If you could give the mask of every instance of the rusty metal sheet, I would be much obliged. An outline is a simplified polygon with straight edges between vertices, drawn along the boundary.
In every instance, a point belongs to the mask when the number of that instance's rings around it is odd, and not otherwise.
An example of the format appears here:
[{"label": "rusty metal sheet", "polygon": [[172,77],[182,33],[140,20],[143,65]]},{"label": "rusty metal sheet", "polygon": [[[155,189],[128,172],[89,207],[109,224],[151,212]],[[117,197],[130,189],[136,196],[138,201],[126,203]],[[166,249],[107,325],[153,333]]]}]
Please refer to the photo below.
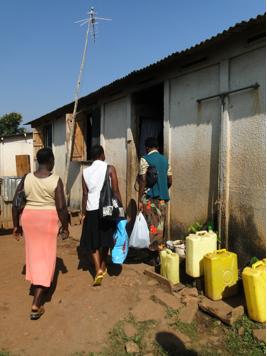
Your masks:
[{"label": "rusty metal sheet", "polygon": [[0,179],[2,180],[1,189],[1,198],[6,202],[12,202],[14,196],[17,188],[21,180],[21,177],[2,176]]}]

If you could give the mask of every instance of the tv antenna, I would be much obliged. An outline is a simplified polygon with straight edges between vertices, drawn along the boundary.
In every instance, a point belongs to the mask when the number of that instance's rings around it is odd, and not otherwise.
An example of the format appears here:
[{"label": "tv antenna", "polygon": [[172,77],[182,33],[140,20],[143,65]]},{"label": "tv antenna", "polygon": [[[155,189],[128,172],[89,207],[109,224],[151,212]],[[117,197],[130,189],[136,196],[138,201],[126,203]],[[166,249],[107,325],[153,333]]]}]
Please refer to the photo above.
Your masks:
[{"label": "tv antenna", "polygon": [[78,80],[76,88],[75,101],[72,119],[70,131],[70,136],[69,141],[67,147],[67,155],[65,171],[64,178],[64,191],[67,204],[68,202],[69,195],[67,191],[67,186],[69,170],[71,156],[73,145],[75,129],[75,121],[77,113],[78,101],[78,94],[80,83],[81,76],[87,49],[89,31],[90,29],[90,24],[92,24],[92,28],[90,33],[91,33],[93,37],[94,43],[96,43],[96,34],[98,33],[97,26],[98,23],[94,20],[104,20],[111,21],[111,19],[107,19],[98,17],[96,17],[97,13],[94,12],[94,8],[91,6],[91,11],[86,14],[90,15],[88,19],[81,20],[74,22],[77,23],[82,22],[81,26],[88,23],[86,37],[85,45],[82,62],[80,69]]},{"label": "tv antenna", "polygon": [[75,22],[76,23],[83,22],[79,25],[81,26],[87,23],[88,23],[90,27],[90,23],[92,24],[92,28],[90,30],[90,34],[93,36],[91,37],[94,41],[95,44],[96,42],[96,38],[100,36],[95,35],[99,33],[97,25],[100,23],[95,21],[98,20],[104,20],[111,21],[111,19],[101,18],[96,16],[94,16],[98,14],[94,12],[94,7],[91,7],[91,11],[86,14],[88,14],[91,16],[87,19],[80,20]]}]

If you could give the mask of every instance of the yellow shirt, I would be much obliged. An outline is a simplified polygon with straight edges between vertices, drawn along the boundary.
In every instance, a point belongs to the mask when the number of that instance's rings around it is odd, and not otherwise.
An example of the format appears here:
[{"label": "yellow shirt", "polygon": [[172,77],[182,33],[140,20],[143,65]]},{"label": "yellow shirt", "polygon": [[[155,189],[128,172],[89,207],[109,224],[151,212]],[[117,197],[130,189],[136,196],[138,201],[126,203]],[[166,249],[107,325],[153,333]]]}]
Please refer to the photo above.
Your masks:
[{"label": "yellow shirt", "polygon": [[25,208],[26,209],[39,209],[37,210],[45,209],[56,210],[55,201],[55,191],[58,184],[59,176],[52,174],[45,178],[39,178],[35,177],[33,173],[29,173],[26,177],[24,182],[24,186],[25,194],[27,202]]}]

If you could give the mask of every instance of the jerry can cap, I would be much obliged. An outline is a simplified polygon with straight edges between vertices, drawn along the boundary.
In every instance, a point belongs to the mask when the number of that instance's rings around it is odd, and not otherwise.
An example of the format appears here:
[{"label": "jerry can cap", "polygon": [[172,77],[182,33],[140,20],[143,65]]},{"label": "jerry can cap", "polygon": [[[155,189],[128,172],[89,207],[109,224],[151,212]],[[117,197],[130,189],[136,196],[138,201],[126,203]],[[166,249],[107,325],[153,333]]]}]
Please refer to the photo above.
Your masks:
[{"label": "jerry can cap", "polygon": [[266,266],[266,259],[261,260],[263,261],[258,261],[252,265],[252,269],[256,269],[257,267],[262,266],[260,265]]}]

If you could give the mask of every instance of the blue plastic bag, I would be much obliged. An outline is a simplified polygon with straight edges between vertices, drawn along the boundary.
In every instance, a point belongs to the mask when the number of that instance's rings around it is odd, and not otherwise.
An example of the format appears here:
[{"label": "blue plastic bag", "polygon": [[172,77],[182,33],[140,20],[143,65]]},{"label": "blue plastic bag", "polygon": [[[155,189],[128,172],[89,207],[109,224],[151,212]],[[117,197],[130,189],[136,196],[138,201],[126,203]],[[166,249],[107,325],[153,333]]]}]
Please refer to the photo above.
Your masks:
[{"label": "blue plastic bag", "polygon": [[111,251],[111,255],[113,263],[118,264],[122,264],[124,261],[128,253],[129,249],[129,240],[128,235],[126,229],[127,220],[125,219],[120,219],[116,221],[116,228],[114,233],[113,236],[114,247]]}]

